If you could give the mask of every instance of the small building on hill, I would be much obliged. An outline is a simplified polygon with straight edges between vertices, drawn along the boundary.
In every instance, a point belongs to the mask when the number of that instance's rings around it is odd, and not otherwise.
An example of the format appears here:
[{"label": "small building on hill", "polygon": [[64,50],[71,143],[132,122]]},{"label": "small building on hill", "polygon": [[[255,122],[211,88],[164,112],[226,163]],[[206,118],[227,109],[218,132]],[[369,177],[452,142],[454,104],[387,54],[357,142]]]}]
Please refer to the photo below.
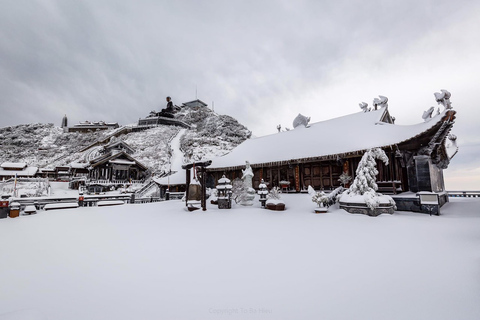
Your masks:
[{"label": "small building on hill", "polygon": [[91,122],[89,121],[84,121],[86,122],[81,122],[78,124],[76,124],[72,127],[64,127],[64,131],[67,132],[79,132],[84,133],[97,131],[104,130],[111,130],[119,128],[119,127],[118,123],[110,123],[102,121]]},{"label": "small building on hill", "polygon": [[198,99],[195,100],[183,103],[182,106],[184,107],[188,107],[197,109],[198,108],[206,107],[209,105]]},{"label": "small building on hill", "polygon": [[[224,173],[231,179],[242,176],[241,171],[245,166],[245,160],[249,162],[254,171],[254,187],[257,188],[262,178],[268,183],[270,188],[274,186],[285,187],[295,192],[305,190],[310,185],[318,190],[331,190],[341,185],[339,179],[343,172],[354,178],[356,169],[361,158],[368,149],[379,147],[383,149],[389,158],[389,166],[384,165],[382,161],[377,163],[379,191],[387,194],[414,193],[424,191],[440,193],[442,204],[448,201],[444,185],[443,170],[447,168],[451,158],[447,153],[445,142],[453,125],[456,113],[446,101],[444,111],[432,117],[426,117],[424,122],[414,125],[395,125],[386,103],[378,105],[373,111],[366,110],[353,114],[304,126],[299,126],[295,129],[245,141],[228,154],[214,159],[207,171],[218,181]],[[396,198],[398,209],[417,211],[411,200],[404,203]]]},{"label": "small building on hill", "polygon": [[119,184],[134,180],[141,180],[145,178],[145,174],[148,168],[144,165],[132,157],[134,149],[124,142],[120,141],[105,146],[101,152],[102,155],[90,161],[89,170],[89,178],[92,180],[103,180],[107,183]]},{"label": "small building on hill", "polygon": [[5,162],[0,165],[0,179],[8,179],[16,177],[14,176],[25,178],[33,178],[38,172],[38,167],[29,166],[23,162]]}]

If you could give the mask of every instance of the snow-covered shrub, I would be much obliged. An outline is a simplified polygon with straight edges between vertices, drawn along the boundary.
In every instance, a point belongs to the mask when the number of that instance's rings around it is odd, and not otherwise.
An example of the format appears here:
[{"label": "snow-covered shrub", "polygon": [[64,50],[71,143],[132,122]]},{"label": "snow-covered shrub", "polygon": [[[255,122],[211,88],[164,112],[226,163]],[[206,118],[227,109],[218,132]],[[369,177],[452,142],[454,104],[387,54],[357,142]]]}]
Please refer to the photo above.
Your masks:
[{"label": "snow-covered shrub", "polygon": [[274,199],[279,200],[281,196],[280,197],[281,191],[279,187],[273,187],[267,195],[267,199]]},{"label": "snow-covered shrub", "polygon": [[344,172],[339,176],[339,177],[338,181],[340,182],[342,186],[344,186],[349,183],[352,179],[352,177]]},{"label": "snow-covered shrub", "polygon": [[319,207],[325,206],[323,207],[327,207],[330,205],[328,196],[322,191],[318,192],[316,192],[312,197],[312,202],[316,202]]},{"label": "snow-covered shrub", "polygon": [[308,190],[308,194],[313,197],[312,198],[312,202],[316,202],[319,207],[321,203],[326,207],[330,206],[334,204],[338,201],[342,194],[345,190],[345,188],[341,186],[335,189],[331,192],[327,194],[323,191],[317,192],[309,185]]},{"label": "snow-covered shrub", "polygon": [[280,188],[278,187],[273,187],[267,195],[267,199],[265,203],[267,209],[276,210],[284,210],[285,208],[285,202],[280,198],[281,192]]},{"label": "snow-covered shrub", "polygon": [[237,178],[232,181],[232,199],[236,202],[234,203],[239,203],[244,200],[245,195],[247,189],[244,183],[240,178]]},{"label": "snow-covered shrub", "polygon": [[342,186],[341,186],[339,187],[338,187],[328,194],[329,204],[329,205],[333,205],[334,204],[338,201],[345,190],[346,189]]},{"label": "snow-covered shrub", "polygon": [[206,188],[207,199],[211,199],[211,201],[217,201],[218,199],[218,190],[215,188]]}]

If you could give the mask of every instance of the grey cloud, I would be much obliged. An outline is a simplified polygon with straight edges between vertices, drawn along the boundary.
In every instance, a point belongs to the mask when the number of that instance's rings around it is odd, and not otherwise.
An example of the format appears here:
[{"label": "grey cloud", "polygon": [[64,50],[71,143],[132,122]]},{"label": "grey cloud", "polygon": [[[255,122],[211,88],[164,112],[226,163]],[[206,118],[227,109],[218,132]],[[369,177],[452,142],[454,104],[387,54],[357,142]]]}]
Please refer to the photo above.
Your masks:
[{"label": "grey cloud", "polygon": [[[325,77],[365,46],[377,46],[384,56],[395,55],[418,36],[439,26],[446,12],[464,12],[448,1],[433,4],[427,1],[395,2],[376,1],[372,2],[286,1],[211,1],[207,2],[187,1],[105,1],[57,1],[9,2],[7,8],[0,13],[0,67],[1,71],[0,107],[6,116],[0,120],[0,126],[35,121],[58,123],[65,112],[74,120],[110,120],[125,123],[133,122],[151,110],[163,107],[164,97],[171,94],[177,104],[193,98],[197,86],[200,98],[209,103],[214,99],[220,111],[238,118],[252,129],[262,123],[256,116],[270,112],[279,106],[258,106],[267,96],[302,95],[305,87],[321,86],[329,79]],[[17,114],[14,110],[23,109],[25,113]]]}]

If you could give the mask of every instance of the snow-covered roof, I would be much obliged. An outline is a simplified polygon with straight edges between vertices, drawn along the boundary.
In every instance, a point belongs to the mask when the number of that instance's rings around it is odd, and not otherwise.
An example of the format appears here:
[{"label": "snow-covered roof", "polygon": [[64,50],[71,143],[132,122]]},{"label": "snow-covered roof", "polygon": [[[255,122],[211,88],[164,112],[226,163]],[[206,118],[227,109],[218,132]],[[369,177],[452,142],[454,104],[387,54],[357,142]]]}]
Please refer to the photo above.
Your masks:
[{"label": "snow-covered roof", "polygon": [[38,167],[27,167],[22,170],[8,170],[1,168],[0,169],[0,177],[5,177],[18,175],[16,176],[20,177],[33,177],[38,171]]},{"label": "snow-covered roof", "polygon": [[74,162],[70,164],[70,168],[78,169],[82,169],[87,167],[88,166],[90,165],[87,163],[80,163]]},{"label": "snow-covered roof", "polygon": [[184,106],[195,107],[204,107],[209,106],[206,103],[198,99],[195,100],[183,103]]},{"label": "snow-covered roof", "polygon": [[247,161],[254,165],[313,159],[321,157],[332,156],[367,150],[371,148],[392,146],[408,140],[422,133],[436,125],[443,117],[447,110],[433,117],[429,121],[413,125],[400,125],[389,123],[388,106],[368,112],[360,112],[345,116],[311,124],[309,127],[300,126],[292,130],[247,140],[238,146],[229,154],[213,159],[209,169],[243,167]]},{"label": "snow-covered roof", "polygon": [[113,160],[109,160],[109,163],[125,165],[135,165],[136,163],[135,161],[131,161],[123,159],[115,159]]},{"label": "snow-covered roof", "polygon": [[174,185],[185,185],[186,183],[186,175],[184,170],[182,170],[172,174],[170,177],[154,178],[153,179],[157,184],[162,185],[169,185],[167,184]]},{"label": "snow-covered roof", "polygon": [[1,164],[1,168],[8,169],[24,169],[27,165],[26,163],[22,162],[5,162]]},{"label": "snow-covered roof", "polygon": [[[147,170],[147,167],[135,159],[130,155],[124,151],[119,151],[118,153],[102,155],[90,161],[90,166],[95,167],[101,165],[107,162],[114,163],[123,164],[127,164],[131,165],[135,164],[144,170]],[[114,161],[120,161],[123,163],[117,162],[111,162]]]},{"label": "snow-covered roof", "polygon": [[121,149],[125,149],[129,151],[130,153],[134,153],[135,151],[135,149],[134,149],[124,141],[122,140],[118,140],[120,141],[115,141],[106,145],[104,148],[108,150],[112,149],[116,147],[120,147]]}]

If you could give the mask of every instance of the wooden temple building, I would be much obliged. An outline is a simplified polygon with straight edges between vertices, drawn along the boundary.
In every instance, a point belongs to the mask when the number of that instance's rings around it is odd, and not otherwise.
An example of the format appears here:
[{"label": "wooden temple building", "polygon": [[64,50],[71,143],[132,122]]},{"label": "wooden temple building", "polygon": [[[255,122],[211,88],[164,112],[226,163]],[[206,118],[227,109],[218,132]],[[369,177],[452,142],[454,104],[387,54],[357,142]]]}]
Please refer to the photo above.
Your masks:
[{"label": "wooden temple building", "polygon": [[241,169],[245,168],[245,160],[249,162],[254,171],[253,187],[257,189],[262,179],[271,187],[277,186],[287,188],[294,192],[304,191],[310,185],[318,190],[332,190],[340,185],[339,177],[342,173],[349,174],[353,179],[359,162],[367,149],[381,147],[389,157],[389,165],[384,165],[382,161],[377,161],[379,193],[395,195],[398,210],[418,211],[414,200],[410,199],[419,191],[439,192],[441,204],[448,202],[448,196],[445,192],[443,170],[447,168],[451,157],[446,150],[446,140],[453,125],[456,112],[450,107],[449,95],[443,99],[437,99],[437,103],[445,105],[444,111],[431,117],[432,109],[422,123],[411,125],[397,125],[390,115],[386,101],[374,105],[374,109],[370,111],[365,108],[361,112],[321,122],[297,126],[295,129],[253,139],[246,140],[227,155],[213,159],[208,171],[218,181],[224,173],[230,180],[242,176]]},{"label": "wooden temple building", "polygon": [[90,161],[89,170],[89,178],[92,180],[106,180],[111,182],[120,181],[118,182],[143,179],[148,168],[144,165],[132,157],[135,150],[123,141],[118,141],[106,145],[101,151],[101,155],[98,157]]}]

